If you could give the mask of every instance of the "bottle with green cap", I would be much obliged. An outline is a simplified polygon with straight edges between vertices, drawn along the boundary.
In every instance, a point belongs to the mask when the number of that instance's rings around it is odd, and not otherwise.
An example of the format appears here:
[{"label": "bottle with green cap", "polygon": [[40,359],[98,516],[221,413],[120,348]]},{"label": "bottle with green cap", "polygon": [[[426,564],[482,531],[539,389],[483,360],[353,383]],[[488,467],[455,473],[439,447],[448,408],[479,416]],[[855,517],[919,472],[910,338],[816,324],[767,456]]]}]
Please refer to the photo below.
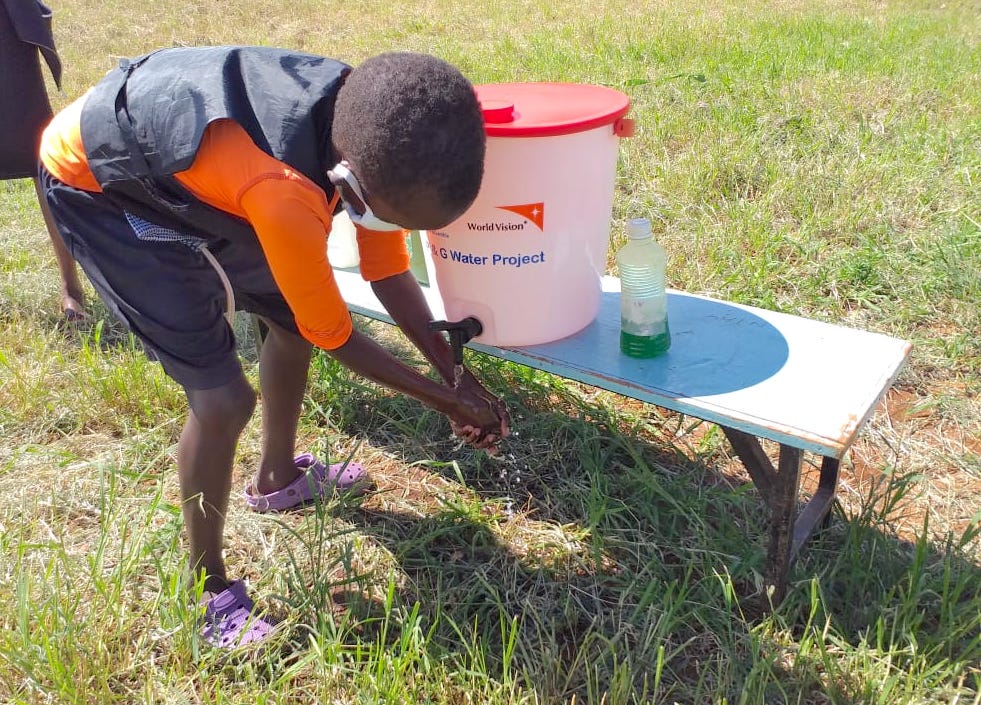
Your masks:
[{"label": "bottle with green cap", "polygon": [[628,241],[618,252],[616,257],[621,285],[621,332],[620,345],[622,353],[635,358],[651,358],[663,353],[670,347],[670,337],[667,314],[667,301],[665,280],[666,256],[665,249],[653,238],[650,220],[646,218],[635,218],[628,221],[627,227]]}]

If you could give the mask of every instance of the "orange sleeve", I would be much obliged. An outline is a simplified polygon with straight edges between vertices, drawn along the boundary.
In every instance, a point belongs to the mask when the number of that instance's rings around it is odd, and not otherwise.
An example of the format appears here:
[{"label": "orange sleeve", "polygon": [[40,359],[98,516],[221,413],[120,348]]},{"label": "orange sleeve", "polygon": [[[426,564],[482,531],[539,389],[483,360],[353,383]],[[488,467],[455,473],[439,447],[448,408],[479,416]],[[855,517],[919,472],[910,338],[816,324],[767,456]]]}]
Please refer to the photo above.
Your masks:
[{"label": "orange sleeve", "polygon": [[337,286],[327,255],[325,233],[330,229],[330,222],[317,213],[315,195],[311,196],[306,188],[293,183],[288,179],[264,179],[254,184],[243,193],[241,203],[245,216],[255,229],[276,283],[293,312],[301,335],[315,345],[328,351],[346,343],[353,330],[350,314]]},{"label": "orange sleeve", "polygon": [[336,284],[327,257],[326,239],[331,227],[333,210],[323,190],[304,176],[259,149],[241,126],[231,120],[222,120],[209,125],[193,164],[188,170],[174,174],[176,178],[197,197],[208,204],[247,220],[255,231],[275,281],[291,309],[301,335],[316,346],[329,350],[339,347],[347,341],[353,329],[349,312]]},{"label": "orange sleeve", "polygon": [[92,192],[101,192],[101,188],[89,168],[80,132],[81,113],[87,93],[55,115],[42,134],[39,153],[41,161],[45,167],[55,178],[72,187]]},{"label": "orange sleeve", "polygon": [[410,256],[407,245],[407,234],[406,230],[392,231],[372,231],[356,225],[360,265],[360,271],[363,279],[370,282],[377,281],[408,271],[410,266]]}]

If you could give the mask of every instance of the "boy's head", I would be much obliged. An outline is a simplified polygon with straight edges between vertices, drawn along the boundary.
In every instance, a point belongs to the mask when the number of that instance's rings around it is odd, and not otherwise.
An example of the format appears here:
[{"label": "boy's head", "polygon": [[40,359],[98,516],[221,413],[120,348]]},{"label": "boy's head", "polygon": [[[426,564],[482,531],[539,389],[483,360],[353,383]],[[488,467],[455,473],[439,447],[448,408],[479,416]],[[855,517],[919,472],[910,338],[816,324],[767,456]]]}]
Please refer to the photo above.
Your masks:
[{"label": "boy's head", "polygon": [[332,132],[333,145],[362,185],[368,205],[380,218],[413,229],[432,229],[444,226],[461,215],[476,197],[482,179],[486,141],[482,115],[472,85],[459,71],[442,60],[423,54],[399,52],[383,54],[368,60],[352,70],[337,96]]}]

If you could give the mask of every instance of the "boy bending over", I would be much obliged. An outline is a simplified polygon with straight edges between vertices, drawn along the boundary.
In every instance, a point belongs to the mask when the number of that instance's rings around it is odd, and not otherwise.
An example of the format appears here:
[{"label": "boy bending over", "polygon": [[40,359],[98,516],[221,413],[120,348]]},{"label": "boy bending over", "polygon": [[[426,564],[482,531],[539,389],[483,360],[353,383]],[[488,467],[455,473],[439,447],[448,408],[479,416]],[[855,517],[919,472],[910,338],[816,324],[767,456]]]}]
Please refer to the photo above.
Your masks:
[{"label": "boy bending over", "polygon": [[[470,83],[455,68],[431,56],[408,53],[383,54],[354,67],[322,57],[279,49],[251,47],[168,48],[120,64],[84,96],[56,116],[43,135],[39,178],[59,232],[106,305],[142,342],[145,349],[185,391],[190,410],[179,441],[177,460],[192,574],[203,575],[208,605],[204,636],[215,645],[228,646],[262,639],[273,626],[255,614],[241,581],[229,582],[221,550],[236,444],[256,405],[256,394],[242,373],[232,331],[223,314],[231,292],[238,308],[257,314],[269,328],[258,364],[263,405],[261,458],[244,500],[256,511],[285,510],[308,501],[314,493],[356,488],[366,477],[358,464],[326,466],[307,454],[295,456],[295,437],[313,344],[352,370],[448,415],[455,433],[479,448],[491,448],[509,430],[505,407],[468,373],[455,386],[451,351],[442,336],[427,329],[432,315],[410,270],[404,229],[437,229],[456,219],[476,198],[483,172],[485,140],[482,116]],[[341,207],[357,225],[362,274],[397,323],[447,384],[430,381],[354,328],[327,261],[326,238]]]}]

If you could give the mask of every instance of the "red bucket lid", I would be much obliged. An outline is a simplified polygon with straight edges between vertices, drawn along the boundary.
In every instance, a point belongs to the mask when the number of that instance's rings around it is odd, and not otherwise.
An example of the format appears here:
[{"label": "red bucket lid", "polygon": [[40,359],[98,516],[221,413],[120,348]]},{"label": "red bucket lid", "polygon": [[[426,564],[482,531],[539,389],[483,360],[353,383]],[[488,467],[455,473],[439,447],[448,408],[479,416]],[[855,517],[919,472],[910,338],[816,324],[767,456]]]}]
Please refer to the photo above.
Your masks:
[{"label": "red bucket lid", "polygon": [[483,84],[474,87],[484,115],[487,136],[518,137],[553,136],[581,132],[614,123],[629,111],[629,96],[619,91],[603,86],[567,83],[527,83]]}]

